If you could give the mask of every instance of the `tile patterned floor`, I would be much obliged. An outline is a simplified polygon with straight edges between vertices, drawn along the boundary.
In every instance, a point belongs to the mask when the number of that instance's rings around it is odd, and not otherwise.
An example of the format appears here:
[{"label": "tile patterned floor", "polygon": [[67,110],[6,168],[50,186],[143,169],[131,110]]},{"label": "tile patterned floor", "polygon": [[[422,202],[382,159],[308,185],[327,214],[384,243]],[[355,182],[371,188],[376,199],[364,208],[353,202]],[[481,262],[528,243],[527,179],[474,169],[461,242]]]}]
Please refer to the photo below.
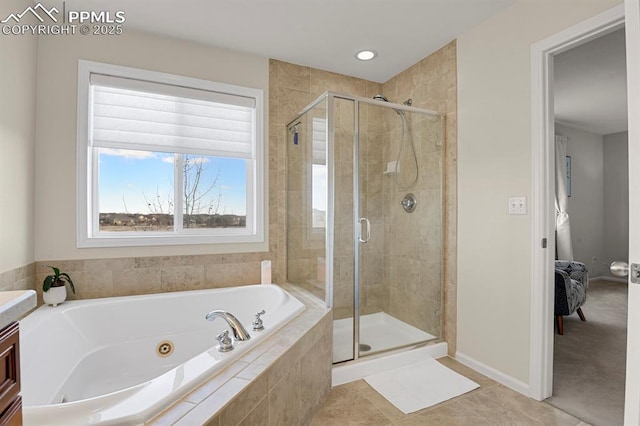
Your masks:
[{"label": "tile patterned floor", "polygon": [[345,426],[349,425],[384,426],[396,425],[401,426],[427,425],[442,426],[472,426],[503,425],[526,426],[530,425],[545,426],[589,426],[576,418],[548,404],[535,401],[507,388],[448,357],[438,360],[444,365],[478,383],[481,387],[468,393],[420,411],[406,415],[396,408],[372,388],[363,379],[333,388],[330,392],[325,403],[312,421],[311,426]]}]

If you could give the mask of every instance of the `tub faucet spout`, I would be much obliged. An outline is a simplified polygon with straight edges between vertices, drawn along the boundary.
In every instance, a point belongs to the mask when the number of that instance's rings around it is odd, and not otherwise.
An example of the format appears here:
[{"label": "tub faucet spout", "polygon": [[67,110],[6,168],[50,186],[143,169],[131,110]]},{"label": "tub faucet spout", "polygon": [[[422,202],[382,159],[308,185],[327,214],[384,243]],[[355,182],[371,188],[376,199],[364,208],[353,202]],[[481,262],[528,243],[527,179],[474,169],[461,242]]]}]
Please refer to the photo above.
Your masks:
[{"label": "tub faucet spout", "polygon": [[213,321],[219,317],[223,318],[228,324],[231,328],[234,336],[236,340],[241,341],[245,341],[250,339],[250,335],[244,327],[236,317],[230,313],[222,310],[215,310],[208,313],[205,318],[209,321]]}]

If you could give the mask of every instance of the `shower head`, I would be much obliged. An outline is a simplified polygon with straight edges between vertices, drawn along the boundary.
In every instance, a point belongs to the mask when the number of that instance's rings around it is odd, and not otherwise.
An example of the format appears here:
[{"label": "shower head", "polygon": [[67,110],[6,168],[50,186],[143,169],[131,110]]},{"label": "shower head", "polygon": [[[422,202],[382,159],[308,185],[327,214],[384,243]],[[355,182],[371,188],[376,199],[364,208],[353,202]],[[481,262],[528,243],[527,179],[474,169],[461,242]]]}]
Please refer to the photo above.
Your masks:
[{"label": "shower head", "polygon": [[[378,100],[386,102],[390,102],[387,97],[381,94],[376,94],[373,98],[374,100]],[[402,116],[404,116],[404,112],[396,109],[393,110],[399,115]]]}]

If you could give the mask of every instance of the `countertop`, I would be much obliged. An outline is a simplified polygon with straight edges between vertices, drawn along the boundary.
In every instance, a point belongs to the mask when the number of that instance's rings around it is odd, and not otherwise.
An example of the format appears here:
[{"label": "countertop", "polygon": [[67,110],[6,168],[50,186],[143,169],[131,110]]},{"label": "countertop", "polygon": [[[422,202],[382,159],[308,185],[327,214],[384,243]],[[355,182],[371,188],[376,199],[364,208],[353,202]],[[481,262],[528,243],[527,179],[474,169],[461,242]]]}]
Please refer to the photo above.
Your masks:
[{"label": "countertop", "polygon": [[36,307],[37,299],[35,290],[20,290],[18,291],[0,291],[0,329],[3,328],[12,322],[20,319],[25,314]]}]

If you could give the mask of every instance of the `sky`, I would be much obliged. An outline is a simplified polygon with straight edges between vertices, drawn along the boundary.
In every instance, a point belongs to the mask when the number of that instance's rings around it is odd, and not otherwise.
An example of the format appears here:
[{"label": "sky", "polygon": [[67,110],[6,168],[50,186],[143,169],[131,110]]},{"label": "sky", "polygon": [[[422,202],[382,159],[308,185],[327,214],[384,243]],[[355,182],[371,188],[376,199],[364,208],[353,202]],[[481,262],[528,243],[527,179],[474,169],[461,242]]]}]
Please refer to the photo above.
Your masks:
[{"label": "sky", "polygon": [[[99,156],[99,212],[104,213],[129,213],[148,214],[153,212],[146,203],[158,199],[164,207],[162,212],[167,213],[167,202],[173,199],[174,162],[173,154],[143,151],[120,150],[101,148]],[[240,159],[209,157],[202,157],[205,169],[202,175],[202,188],[208,188],[215,176],[219,175],[217,186],[209,193],[215,198],[221,192],[221,200],[218,213],[246,215],[246,168],[247,160]]]}]

